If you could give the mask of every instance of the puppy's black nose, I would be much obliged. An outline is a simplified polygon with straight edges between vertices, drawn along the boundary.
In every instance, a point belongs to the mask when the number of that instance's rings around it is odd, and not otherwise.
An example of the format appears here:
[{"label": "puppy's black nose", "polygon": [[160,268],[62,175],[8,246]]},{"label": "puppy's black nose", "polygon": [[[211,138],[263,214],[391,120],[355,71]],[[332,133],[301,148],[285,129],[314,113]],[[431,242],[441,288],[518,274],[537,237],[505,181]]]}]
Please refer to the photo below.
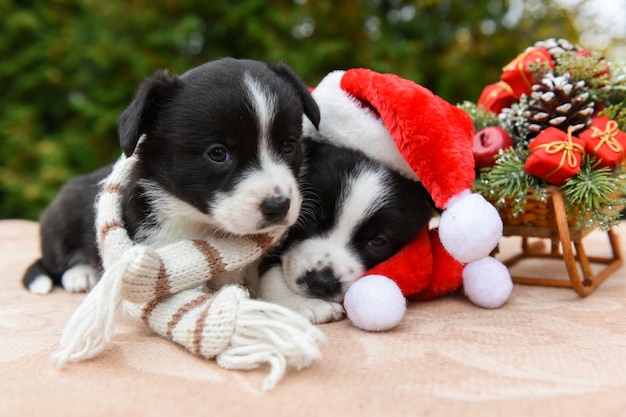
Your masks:
[{"label": "puppy's black nose", "polygon": [[261,211],[265,219],[270,222],[276,222],[283,219],[287,213],[290,207],[290,199],[279,197],[281,198],[269,198],[264,200],[261,205]]},{"label": "puppy's black nose", "polygon": [[308,271],[305,275],[304,279],[311,295],[323,298],[329,298],[338,294],[341,290],[341,284],[330,268],[325,268],[318,271]]}]

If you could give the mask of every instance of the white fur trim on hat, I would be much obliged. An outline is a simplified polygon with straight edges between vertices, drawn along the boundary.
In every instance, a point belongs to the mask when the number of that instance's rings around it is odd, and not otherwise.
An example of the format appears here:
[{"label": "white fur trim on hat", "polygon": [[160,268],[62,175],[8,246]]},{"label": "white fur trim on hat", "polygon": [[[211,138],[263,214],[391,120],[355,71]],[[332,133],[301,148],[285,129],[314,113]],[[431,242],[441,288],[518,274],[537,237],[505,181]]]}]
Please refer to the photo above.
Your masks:
[{"label": "white fur trim on hat", "polygon": [[303,123],[304,134],[315,140],[358,150],[364,153],[369,157],[379,161],[411,180],[418,181],[418,177],[398,150],[395,142],[382,120],[369,109],[361,105],[359,101],[340,88],[340,83],[345,71],[333,71],[324,78],[314,90],[312,94],[320,109],[321,119],[318,131],[306,117]]}]

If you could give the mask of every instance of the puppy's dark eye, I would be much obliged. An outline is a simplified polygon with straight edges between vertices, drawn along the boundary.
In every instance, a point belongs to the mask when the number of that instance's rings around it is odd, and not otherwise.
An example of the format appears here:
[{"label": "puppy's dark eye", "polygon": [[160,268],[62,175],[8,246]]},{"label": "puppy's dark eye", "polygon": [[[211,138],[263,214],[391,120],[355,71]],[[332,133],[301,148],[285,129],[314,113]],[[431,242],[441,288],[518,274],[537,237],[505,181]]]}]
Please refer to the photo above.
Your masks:
[{"label": "puppy's dark eye", "polygon": [[286,153],[292,153],[294,150],[296,146],[297,142],[293,137],[288,137],[290,138],[285,139],[283,143],[283,152]]},{"label": "puppy's dark eye", "polygon": [[387,245],[388,243],[387,239],[383,236],[382,235],[378,235],[372,239],[368,242],[368,246],[370,246],[376,248],[381,248]]},{"label": "puppy's dark eye", "polygon": [[223,163],[229,160],[230,156],[228,150],[222,145],[214,145],[208,149],[207,154],[208,158],[213,161],[217,163]]}]

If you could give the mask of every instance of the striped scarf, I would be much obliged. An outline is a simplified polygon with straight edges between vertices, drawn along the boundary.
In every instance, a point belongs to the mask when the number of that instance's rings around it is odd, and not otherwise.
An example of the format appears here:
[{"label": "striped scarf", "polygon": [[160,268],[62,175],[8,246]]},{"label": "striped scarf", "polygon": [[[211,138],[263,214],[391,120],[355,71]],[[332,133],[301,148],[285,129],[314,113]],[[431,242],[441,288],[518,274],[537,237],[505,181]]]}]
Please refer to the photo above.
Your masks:
[{"label": "striped scarf", "polygon": [[262,384],[265,390],[271,389],[283,376],[288,365],[298,369],[309,366],[312,361],[321,357],[319,345],[326,341],[325,336],[304,317],[284,307],[250,298],[247,291],[239,285],[223,285],[216,293],[208,293],[199,289],[204,285],[240,270],[259,258],[280,236],[258,235],[239,237],[215,237],[208,240],[188,240],[176,242],[156,249],[132,242],[125,228],[122,215],[122,190],[127,186],[136,157],[125,158],[123,154],[104,183],[96,207],[96,223],[99,247],[104,269],[103,276],[69,320],[61,338],[60,349],[51,357],[57,366],[94,357],[106,348],[113,336],[115,312],[124,300],[127,312],[147,323],[157,334],[181,345],[194,354],[210,359],[215,358],[218,364],[227,369],[252,369],[268,362],[271,371]]}]

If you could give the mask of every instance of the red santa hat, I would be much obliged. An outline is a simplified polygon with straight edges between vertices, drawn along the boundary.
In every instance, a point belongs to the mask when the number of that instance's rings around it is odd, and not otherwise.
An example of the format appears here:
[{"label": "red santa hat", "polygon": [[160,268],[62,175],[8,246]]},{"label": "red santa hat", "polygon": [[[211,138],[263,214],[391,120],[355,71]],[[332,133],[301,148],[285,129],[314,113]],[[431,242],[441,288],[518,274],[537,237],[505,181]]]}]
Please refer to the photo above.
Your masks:
[{"label": "red santa hat", "polygon": [[370,157],[380,161],[408,178],[422,182],[438,207],[443,210],[439,225],[439,237],[446,250],[459,262],[464,264],[489,256],[502,236],[502,222],[496,209],[480,195],[471,192],[475,176],[472,149],[474,128],[470,118],[465,112],[412,81],[390,74],[382,74],[366,69],[351,69],[346,71],[335,71],[328,74],[312,92],[320,108],[321,120],[318,131],[306,120],[305,133],[314,139],[360,150]]}]

